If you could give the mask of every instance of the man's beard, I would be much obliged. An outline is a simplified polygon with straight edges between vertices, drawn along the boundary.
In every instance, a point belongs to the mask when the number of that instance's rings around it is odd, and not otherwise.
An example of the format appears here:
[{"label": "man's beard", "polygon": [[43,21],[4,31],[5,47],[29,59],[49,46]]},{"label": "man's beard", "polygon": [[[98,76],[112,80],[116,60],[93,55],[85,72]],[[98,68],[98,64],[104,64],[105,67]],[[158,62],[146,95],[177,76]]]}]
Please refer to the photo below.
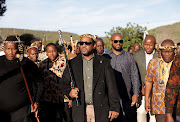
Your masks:
[{"label": "man's beard", "polygon": [[117,51],[122,51],[122,47],[118,49],[116,48],[112,45],[112,48]]},{"label": "man's beard", "polygon": [[82,54],[84,53],[81,54],[85,56],[89,56],[89,55],[93,54],[94,50],[90,50],[92,51]]}]

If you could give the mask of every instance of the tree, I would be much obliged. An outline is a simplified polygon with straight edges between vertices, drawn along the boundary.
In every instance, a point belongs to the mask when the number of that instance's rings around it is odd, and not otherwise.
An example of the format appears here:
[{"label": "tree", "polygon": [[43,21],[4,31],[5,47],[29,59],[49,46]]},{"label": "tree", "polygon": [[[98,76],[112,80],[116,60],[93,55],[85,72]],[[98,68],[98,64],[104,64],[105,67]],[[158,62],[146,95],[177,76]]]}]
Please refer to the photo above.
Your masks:
[{"label": "tree", "polygon": [[5,4],[5,0],[0,0],[0,16],[4,16],[3,15],[7,9],[6,8]]},{"label": "tree", "polygon": [[[105,32],[107,38],[110,40],[110,39],[114,32],[115,33],[120,33],[122,35],[123,39],[123,49],[127,51],[129,47],[133,45],[136,42],[140,44],[142,47],[143,39],[143,34],[146,29],[147,31],[147,28],[145,27],[139,26],[139,25],[134,23],[133,25],[130,21],[126,26],[125,28],[119,26],[110,30],[110,32]],[[109,44],[107,44],[107,48],[110,49],[111,47],[111,45]]]}]

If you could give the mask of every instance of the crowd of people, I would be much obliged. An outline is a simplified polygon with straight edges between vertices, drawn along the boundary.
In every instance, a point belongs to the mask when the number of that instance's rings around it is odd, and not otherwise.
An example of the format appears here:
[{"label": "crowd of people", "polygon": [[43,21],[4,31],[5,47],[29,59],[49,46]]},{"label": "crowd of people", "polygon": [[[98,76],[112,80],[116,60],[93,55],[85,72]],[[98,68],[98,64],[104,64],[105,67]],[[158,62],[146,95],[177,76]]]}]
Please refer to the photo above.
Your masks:
[{"label": "crowd of people", "polygon": [[153,35],[147,35],[143,41],[143,44],[135,43],[126,52],[123,48],[123,36],[119,33],[115,33],[111,36],[110,43],[113,47],[108,51],[102,38],[89,34],[84,34],[80,36],[80,41],[71,41],[71,45],[63,45],[66,53],[62,53],[58,52],[57,44],[49,43],[43,48],[42,42],[37,39],[32,40],[30,45],[23,51],[19,49],[22,43],[18,37],[12,35],[7,37],[3,42],[3,54],[1,51],[0,62],[0,120],[3,122],[53,122],[132,122],[180,122],[180,43],[176,44],[168,38],[158,45],[156,39]]}]

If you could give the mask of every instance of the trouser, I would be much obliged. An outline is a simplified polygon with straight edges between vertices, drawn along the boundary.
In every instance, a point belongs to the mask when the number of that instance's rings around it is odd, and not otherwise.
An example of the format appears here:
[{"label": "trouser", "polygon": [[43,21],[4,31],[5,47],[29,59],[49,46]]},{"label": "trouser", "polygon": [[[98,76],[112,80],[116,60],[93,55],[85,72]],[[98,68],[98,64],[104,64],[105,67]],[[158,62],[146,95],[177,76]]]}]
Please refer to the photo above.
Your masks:
[{"label": "trouser", "polygon": [[94,107],[93,105],[87,105],[86,108],[86,121],[89,122],[95,122],[95,118]]},{"label": "trouser", "polygon": [[15,111],[9,113],[1,112],[0,113],[0,117],[1,115],[0,120],[3,122],[30,122],[30,105],[27,105]]},{"label": "trouser", "polygon": [[156,122],[166,122],[166,115],[164,114],[155,114],[156,120]]},{"label": "trouser", "polygon": [[[141,104],[139,108],[137,110],[137,122],[147,122],[147,111],[145,109],[145,96],[142,96]],[[149,113],[150,120],[148,121],[151,122],[156,122],[155,115],[152,115]]]},{"label": "trouser", "polygon": [[68,102],[65,102],[64,105],[64,112],[65,110],[64,120],[62,121],[67,122],[72,122],[72,108],[69,108]]},{"label": "trouser", "polygon": [[131,101],[129,100],[122,102],[124,101],[120,100],[120,106],[121,104],[120,112],[118,118],[113,120],[113,122],[137,122],[137,117],[136,106],[132,106],[131,108],[130,104],[131,106]]},{"label": "trouser", "polygon": [[57,103],[43,102],[42,104],[41,102],[39,116],[40,122],[63,122],[64,106],[62,103]]}]

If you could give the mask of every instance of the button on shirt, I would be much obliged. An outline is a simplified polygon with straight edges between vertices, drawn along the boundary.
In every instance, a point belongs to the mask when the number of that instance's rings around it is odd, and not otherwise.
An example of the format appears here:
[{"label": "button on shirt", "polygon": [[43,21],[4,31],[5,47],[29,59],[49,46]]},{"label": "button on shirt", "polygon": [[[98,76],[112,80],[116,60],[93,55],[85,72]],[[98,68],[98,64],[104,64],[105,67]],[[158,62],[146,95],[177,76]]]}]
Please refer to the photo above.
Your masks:
[{"label": "button on shirt", "polygon": [[83,72],[84,84],[85,98],[85,102],[88,103],[93,103],[92,96],[92,92],[93,78],[93,60],[94,54],[93,57],[89,60],[88,60],[83,57]]},{"label": "button on shirt", "polygon": [[[131,98],[131,94],[130,92],[133,87],[133,94],[137,94],[138,96],[139,92],[139,87],[140,85],[138,72],[137,67],[135,63],[135,61],[132,55],[131,55],[127,52],[123,50],[117,55],[113,53],[112,49],[108,50],[110,51],[107,51],[105,55],[109,54],[111,61],[111,65],[113,69],[121,73],[122,73],[122,77],[125,83],[129,98]],[[122,82],[121,79],[117,79],[119,80],[115,82]],[[117,77],[115,73],[116,78]]]}]

